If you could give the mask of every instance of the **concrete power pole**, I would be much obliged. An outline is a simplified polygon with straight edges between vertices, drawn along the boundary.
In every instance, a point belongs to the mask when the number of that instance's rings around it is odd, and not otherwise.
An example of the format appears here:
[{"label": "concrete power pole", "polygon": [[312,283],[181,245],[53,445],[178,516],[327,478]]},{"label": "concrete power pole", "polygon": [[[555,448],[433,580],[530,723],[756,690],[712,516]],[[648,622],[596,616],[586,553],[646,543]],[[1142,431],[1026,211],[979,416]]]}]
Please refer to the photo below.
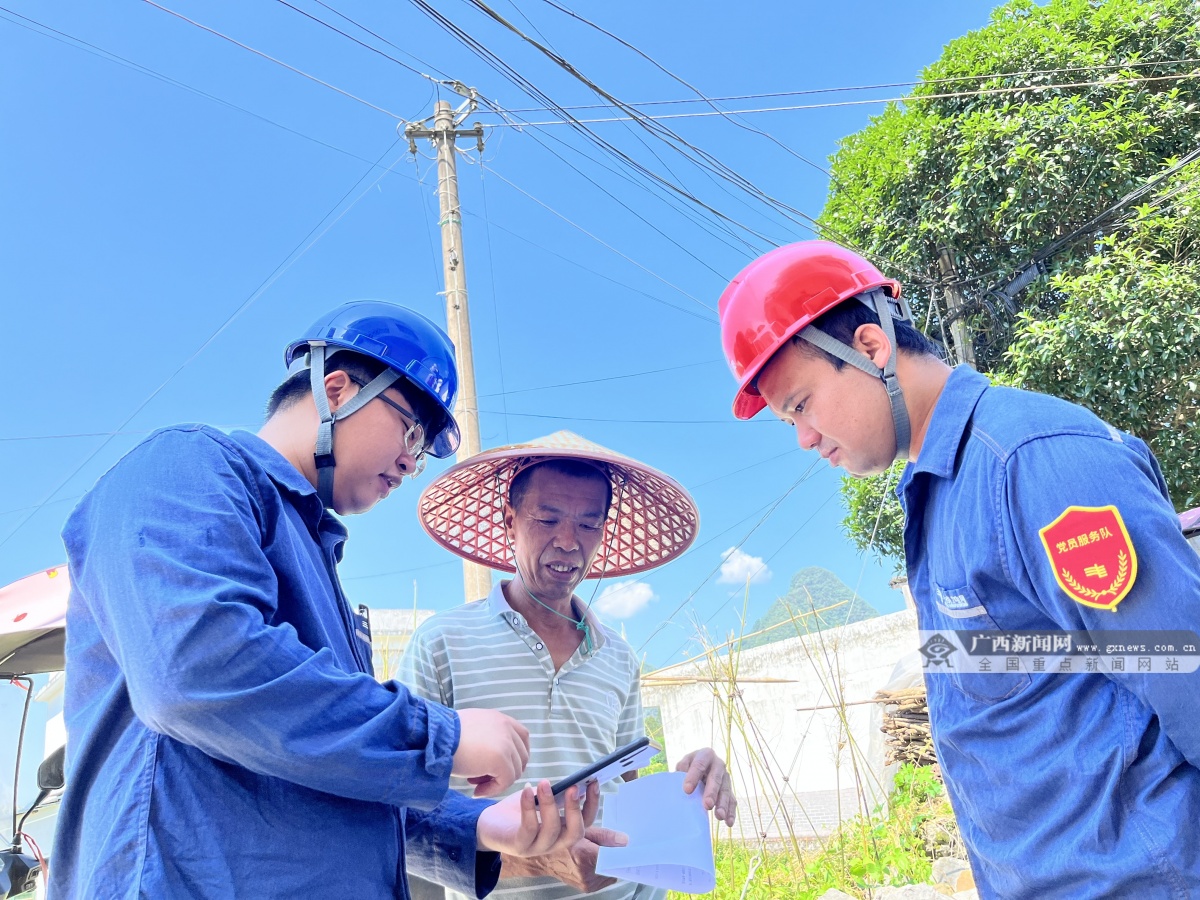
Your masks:
[{"label": "concrete power pole", "polygon": [[[479,151],[483,150],[483,128],[477,123],[472,130],[457,130],[458,125],[476,109],[475,91],[456,84],[455,89],[468,98],[454,111],[447,101],[437,101],[433,117],[421,123],[408,123],[404,127],[410,150],[415,155],[417,138],[430,138],[437,152],[440,223],[448,333],[455,346],[459,373],[459,389],[455,410],[461,433],[461,443],[456,458],[461,461],[480,452],[477,393],[475,382],[456,165],[457,139],[461,137],[475,137]],[[465,600],[472,601],[486,597],[491,589],[491,572],[486,567],[464,560],[464,582]],[[423,127],[432,122],[432,128]]]},{"label": "concrete power pole", "polygon": [[958,283],[958,274],[951,248],[943,246],[938,249],[938,262],[939,270],[945,283],[944,294],[948,313],[951,320],[951,334],[958,363],[964,363],[973,368],[977,368],[972,342],[963,313],[964,303]]}]

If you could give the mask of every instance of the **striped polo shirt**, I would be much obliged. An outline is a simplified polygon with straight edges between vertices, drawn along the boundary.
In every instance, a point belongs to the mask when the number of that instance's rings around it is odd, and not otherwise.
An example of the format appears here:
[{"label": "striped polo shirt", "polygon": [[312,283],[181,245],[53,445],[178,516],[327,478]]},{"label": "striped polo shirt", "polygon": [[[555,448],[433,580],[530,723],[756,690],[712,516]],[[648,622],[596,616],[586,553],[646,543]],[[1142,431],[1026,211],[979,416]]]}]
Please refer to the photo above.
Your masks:
[{"label": "striped polo shirt", "polygon": [[[520,721],[530,733],[530,759],[524,775],[509,793],[530,782],[559,780],[644,735],[637,659],[628,642],[586,610],[595,645],[589,654],[584,641],[557,673],[547,648],[522,615],[510,607],[498,583],[486,598],[433,616],[416,630],[406,650],[396,677],[420,696],[454,708],[486,708],[501,711]],[[599,900],[659,900],[666,891],[624,882],[586,896],[552,878],[503,878],[490,896],[510,900],[555,900],[585,896]],[[451,777],[450,787],[468,795],[474,790],[463,778]],[[619,788],[616,779],[601,787],[601,798]],[[462,895],[446,891],[447,900],[468,900]]]}]

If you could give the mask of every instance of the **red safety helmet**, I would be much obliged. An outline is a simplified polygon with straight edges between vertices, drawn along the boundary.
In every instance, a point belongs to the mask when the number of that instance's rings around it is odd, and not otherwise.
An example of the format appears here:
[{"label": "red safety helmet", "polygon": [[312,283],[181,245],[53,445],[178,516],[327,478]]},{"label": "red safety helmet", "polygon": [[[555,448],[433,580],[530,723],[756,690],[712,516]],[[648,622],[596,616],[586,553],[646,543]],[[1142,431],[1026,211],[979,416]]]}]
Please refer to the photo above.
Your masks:
[{"label": "red safety helmet", "polygon": [[749,420],[767,405],[754,384],[765,363],[789,340],[819,316],[843,302],[881,286],[893,300],[899,301],[902,286],[896,281],[885,277],[875,266],[860,255],[828,241],[815,240],[784,245],[752,261],[731,282],[718,300],[722,344],[728,365],[739,384],[733,407],[735,417]]}]

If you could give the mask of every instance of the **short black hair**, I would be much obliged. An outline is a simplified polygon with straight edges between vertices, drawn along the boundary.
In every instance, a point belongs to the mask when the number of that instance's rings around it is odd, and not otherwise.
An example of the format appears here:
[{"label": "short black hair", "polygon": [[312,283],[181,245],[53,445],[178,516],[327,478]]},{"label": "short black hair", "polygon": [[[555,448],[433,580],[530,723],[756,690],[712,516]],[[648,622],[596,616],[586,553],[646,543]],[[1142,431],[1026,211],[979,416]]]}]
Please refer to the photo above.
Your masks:
[{"label": "short black hair", "polygon": [[612,501],[612,484],[610,479],[594,465],[584,461],[570,458],[552,458],[529,466],[517,473],[510,483],[508,501],[513,510],[519,510],[529,488],[530,478],[535,471],[544,470],[555,472],[570,477],[597,481],[604,484],[606,489],[605,514],[606,518]]},{"label": "short black hair", "polygon": [[[403,375],[390,386],[400,390],[428,435],[436,433],[445,425],[446,414],[428,394]],[[373,358],[349,351],[339,350],[326,357],[325,374],[340,370],[365,385],[379,375],[388,366]],[[306,368],[292,374],[270,393],[265,415],[269,419],[278,412],[291,406],[303,398],[311,395],[311,373]]]},{"label": "short black hair", "polygon": [[[811,324],[841,343],[851,346],[858,328],[866,324],[882,325],[875,310],[860,302],[855,300],[842,303],[818,317]],[[945,352],[941,345],[917,329],[908,321],[893,318],[897,350],[914,355],[927,355],[945,360]],[[799,333],[794,339],[802,350],[824,358],[839,370],[845,365],[845,361],[821,349],[805,340]]]}]

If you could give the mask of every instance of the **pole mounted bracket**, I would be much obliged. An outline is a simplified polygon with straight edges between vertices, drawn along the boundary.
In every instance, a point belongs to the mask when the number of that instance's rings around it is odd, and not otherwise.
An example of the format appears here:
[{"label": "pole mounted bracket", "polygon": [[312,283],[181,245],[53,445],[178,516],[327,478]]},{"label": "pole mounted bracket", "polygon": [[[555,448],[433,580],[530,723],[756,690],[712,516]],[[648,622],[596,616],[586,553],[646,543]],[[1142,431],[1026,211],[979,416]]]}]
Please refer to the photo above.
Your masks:
[{"label": "pole mounted bracket", "polygon": [[417,151],[416,140],[422,138],[434,139],[438,137],[475,138],[477,150],[482,154],[485,139],[484,126],[479,122],[475,122],[470,130],[458,128],[478,107],[478,91],[458,81],[443,81],[439,83],[450,88],[465,99],[451,115],[451,128],[437,127],[437,114],[418,121],[402,122],[397,125],[397,132],[407,140],[410,154],[416,155]]}]

